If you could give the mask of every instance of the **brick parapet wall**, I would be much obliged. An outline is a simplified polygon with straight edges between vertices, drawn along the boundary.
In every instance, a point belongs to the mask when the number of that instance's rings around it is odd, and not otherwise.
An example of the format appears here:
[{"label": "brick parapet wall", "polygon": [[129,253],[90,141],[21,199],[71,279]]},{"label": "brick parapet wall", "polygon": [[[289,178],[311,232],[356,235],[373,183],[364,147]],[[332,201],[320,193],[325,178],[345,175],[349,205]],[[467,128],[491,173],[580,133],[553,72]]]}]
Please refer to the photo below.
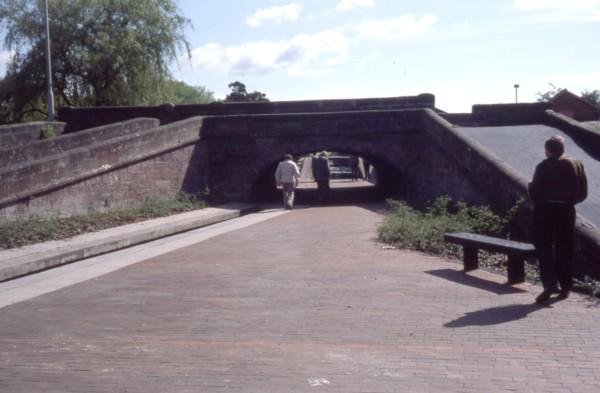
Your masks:
[{"label": "brick parapet wall", "polygon": [[543,103],[499,104],[473,105],[471,114],[466,113],[454,114],[441,114],[440,116],[453,124],[461,126],[502,126],[532,124],[542,124],[546,116],[545,111],[551,108],[551,103]]},{"label": "brick parapet wall", "polygon": [[556,128],[563,131],[575,140],[578,144],[581,147],[594,157],[600,157],[600,132],[588,128],[584,126],[579,122],[566,116],[548,109],[545,113],[543,124]]},{"label": "brick parapet wall", "polygon": [[22,162],[29,162],[50,157],[54,155],[60,155],[77,148],[86,147],[118,137],[153,129],[159,126],[158,119],[140,118],[127,121],[89,129],[76,133],[60,135],[54,138],[38,140],[7,149],[0,150],[0,168],[6,167],[18,164]]},{"label": "brick parapet wall", "polygon": [[[495,207],[505,210],[509,209],[518,199],[527,197],[527,185],[529,180],[518,173],[501,159],[454,127],[442,117],[432,111],[426,110],[424,117],[424,128],[441,149],[445,150],[453,157],[456,164],[463,167],[474,182],[494,203]],[[576,227],[576,240],[575,249],[576,259],[575,270],[581,274],[592,274],[600,278],[600,266],[596,263],[600,254],[600,229],[578,216]],[[529,233],[532,205],[528,205],[528,216],[518,222],[523,233]]]},{"label": "brick parapet wall", "polygon": [[333,100],[321,100],[229,103],[217,102],[200,105],[175,105],[167,104],[159,106],[145,107],[105,107],[83,108],[60,108],[58,114],[59,120],[69,123],[66,132],[74,132],[84,129],[138,117],[147,117],[158,118],[162,125],[196,116],[219,116],[247,114],[302,113],[350,111],[365,110],[388,109],[435,108],[435,97],[431,94],[424,93],[417,96],[403,97],[373,98]]},{"label": "brick parapet wall", "polygon": [[55,135],[61,135],[65,128],[66,124],[62,122],[46,122],[40,121],[21,124],[0,125],[0,149],[6,149],[30,143],[42,139],[42,127],[49,126],[53,127]]},{"label": "brick parapet wall", "polygon": [[[73,149],[61,154],[15,165],[0,170],[0,216],[10,217],[16,215],[25,215],[33,213],[22,206],[16,209],[10,207],[15,204],[28,205],[32,199],[42,197],[56,190],[72,186],[85,181],[105,175],[110,178],[112,172],[127,167],[134,166],[145,161],[159,160],[170,153],[188,146],[192,146],[191,150],[195,150],[195,144],[199,141],[203,118],[194,118],[149,130],[139,130],[126,135],[97,143],[91,146]],[[184,174],[190,169],[185,165],[180,171]],[[111,189],[118,189],[119,183],[113,183]],[[155,182],[161,179],[147,179]]]},{"label": "brick parapet wall", "polygon": [[102,172],[38,195],[0,207],[0,219],[26,218],[32,216],[68,216],[103,211],[108,209],[138,206],[148,197],[173,197],[182,191],[194,194],[203,190],[202,175],[202,151],[194,143],[156,155]]},{"label": "brick parapet wall", "polygon": [[391,134],[399,132],[416,131],[420,129],[420,124],[418,110],[372,110],[345,112],[303,113],[238,115],[219,117],[215,116],[205,118],[203,133],[204,139],[217,138],[242,138],[247,137],[258,138],[275,137],[280,138],[310,136],[311,137],[329,135],[343,136],[356,134],[368,137],[370,132],[379,134],[386,133]]}]

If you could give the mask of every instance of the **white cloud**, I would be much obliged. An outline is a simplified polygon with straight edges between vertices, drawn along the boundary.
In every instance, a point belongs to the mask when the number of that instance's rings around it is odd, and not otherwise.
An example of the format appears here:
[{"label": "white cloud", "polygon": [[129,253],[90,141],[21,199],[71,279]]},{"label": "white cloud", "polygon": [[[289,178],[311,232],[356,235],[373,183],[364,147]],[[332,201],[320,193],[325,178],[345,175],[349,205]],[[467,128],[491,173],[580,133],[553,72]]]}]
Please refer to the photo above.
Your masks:
[{"label": "white cloud", "polygon": [[337,5],[337,9],[344,11],[345,11],[360,7],[373,7],[376,1],[372,0],[341,0]]},{"label": "white cloud", "polygon": [[259,75],[277,71],[284,71],[292,75],[321,73],[325,70],[348,59],[351,45],[359,45],[362,39],[403,39],[417,36],[428,32],[436,21],[435,15],[426,15],[419,19],[413,15],[404,15],[399,17],[385,20],[367,20],[355,25],[341,27],[312,34],[299,34],[289,39],[257,41],[227,47],[217,43],[210,43],[192,50],[192,67],[206,70],[238,75]]},{"label": "white cloud", "polygon": [[240,75],[251,74],[255,75],[283,70],[289,73],[299,73],[318,62],[322,62],[327,65],[333,65],[345,59],[350,46],[350,40],[345,36],[343,31],[338,29],[320,32],[315,34],[300,34],[288,40],[249,42],[236,46],[224,47],[216,43],[211,43],[199,48],[192,50],[192,63],[194,67],[210,70],[217,70]]},{"label": "white cloud", "polygon": [[573,20],[596,21],[600,21],[600,0],[514,0],[514,7],[519,10],[526,11],[537,11],[544,12],[553,20]]},{"label": "white cloud", "polygon": [[276,24],[280,24],[286,22],[292,22],[298,19],[303,8],[302,4],[295,2],[280,6],[275,6],[268,8],[257,10],[253,15],[246,17],[246,25],[253,27],[259,27],[268,22]]},{"label": "white cloud", "polygon": [[436,22],[437,18],[435,15],[428,14],[419,19],[415,16],[411,14],[407,14],[395,18],[380,20],[370,20],[364,21],[353,27],[361,38],[374,39],[403,39],[427,33]]}]

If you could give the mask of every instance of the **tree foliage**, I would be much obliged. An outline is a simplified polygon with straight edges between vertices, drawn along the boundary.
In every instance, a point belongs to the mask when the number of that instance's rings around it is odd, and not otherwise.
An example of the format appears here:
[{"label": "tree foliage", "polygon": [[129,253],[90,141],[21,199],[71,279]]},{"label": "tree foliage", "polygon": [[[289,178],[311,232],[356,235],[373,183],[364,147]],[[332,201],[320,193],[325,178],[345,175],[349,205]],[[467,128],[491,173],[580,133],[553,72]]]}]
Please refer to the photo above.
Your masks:
[{"label": "tree foliage", "polygon": [[249,93],[247,92],[245,84],[238,81],[235,81],[227,86],[231,89],[231,93],[226,96],[224,102],[248,102],[269,101],[264,93],[256,91]]},{"label": "tree foliage", "polygon": [[585,90],[581,92],[581,98],[595,106],[600,109],[600,91],[598,90]]},{"label": "tree foliage", "polygon": [[167,84],[169,92],[169,98],[167,101],[174,104],[206,104],[215,101],[214,92],[211,91],[202,86],[192,86],[180,81],[169,81]]},{"label": "tree foliage", "polygon": [[549,102],[563,89],[557,87],[551,83],[550,82],[551,89],[545,92],[538,92],[537,95],[537,101],[540,102]]},{"label": "tree foliage", "polygon": [[[181,50],[189,51],[189,46],[184,36],[184,30],[190,21],[182,16],[174,0],[49,0],[49,13],[54,92],[58,105],[83,106],[157,104],[163,102],[169,91],[165,82],[171,79],[169,66]],[[0,26],[6,33],[4,46],[12,55],[5,76],[0,82],[0,111],[9,112],[13,121],[25,120],[29,114],[45,112],[45,36],[43,0],[0,0]]]},{"label": "tree foliage", "polygon": [[[600,90],[585,90],[581,92],[580,97],[584,100],[600,109]],[[563,90],[550,83],[551,89],[547,91],[542,93],[538,92],[537,95],[538,96],[537,101],[540,102],[548,102],[552,100],[557,94]]]}]

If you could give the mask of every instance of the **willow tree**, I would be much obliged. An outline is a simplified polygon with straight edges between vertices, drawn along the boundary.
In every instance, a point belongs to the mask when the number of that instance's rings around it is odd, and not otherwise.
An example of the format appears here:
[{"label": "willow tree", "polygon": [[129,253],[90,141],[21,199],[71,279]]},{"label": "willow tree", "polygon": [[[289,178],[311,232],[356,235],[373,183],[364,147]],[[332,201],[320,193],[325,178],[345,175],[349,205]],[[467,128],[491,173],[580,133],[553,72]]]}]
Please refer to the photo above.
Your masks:
[{"label": "willow tree", "polygon": [[[191,23],[181,13],[174,0],[49,0],[50,31],[54,92],[58,105],[79,106],[133,105],[154,104],[163,102],[171,75],[169,67],[182,51],[189,55],[189,45],[184,35],[184,29]],[[11,118],[3,120],[20,121],[36,113],[44,114],[45,81],[44,28],[43,0],[0,0],[0,26],[5,33],[4,47],[12,55],[4,77],[0,82],[0,97]]]}]

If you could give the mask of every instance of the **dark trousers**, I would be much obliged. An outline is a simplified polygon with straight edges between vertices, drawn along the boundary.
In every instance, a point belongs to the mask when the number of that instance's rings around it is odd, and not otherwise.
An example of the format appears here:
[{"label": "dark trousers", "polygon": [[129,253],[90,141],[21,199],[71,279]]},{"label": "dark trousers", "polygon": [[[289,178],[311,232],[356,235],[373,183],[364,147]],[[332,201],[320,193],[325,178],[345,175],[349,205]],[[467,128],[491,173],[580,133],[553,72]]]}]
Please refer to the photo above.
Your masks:
[{"label": "dark trousers", "polygon": [[572,286],[572,264],[574,240],[575,209],[572,205],[564,203],[540,203],[535,206],[533,214],[533,225],[532,232],[533,242],[536,248],[539,262],[541,279],[544,289],[555,290],[559,282],[561,290],[570,290]]},{"label": "dark trousers", "polygon": [[329,179],[325,179],[327,180],[317,180],[317,196],[318,202],[324,203],[327,199],[330,187],[329,184]]}]

